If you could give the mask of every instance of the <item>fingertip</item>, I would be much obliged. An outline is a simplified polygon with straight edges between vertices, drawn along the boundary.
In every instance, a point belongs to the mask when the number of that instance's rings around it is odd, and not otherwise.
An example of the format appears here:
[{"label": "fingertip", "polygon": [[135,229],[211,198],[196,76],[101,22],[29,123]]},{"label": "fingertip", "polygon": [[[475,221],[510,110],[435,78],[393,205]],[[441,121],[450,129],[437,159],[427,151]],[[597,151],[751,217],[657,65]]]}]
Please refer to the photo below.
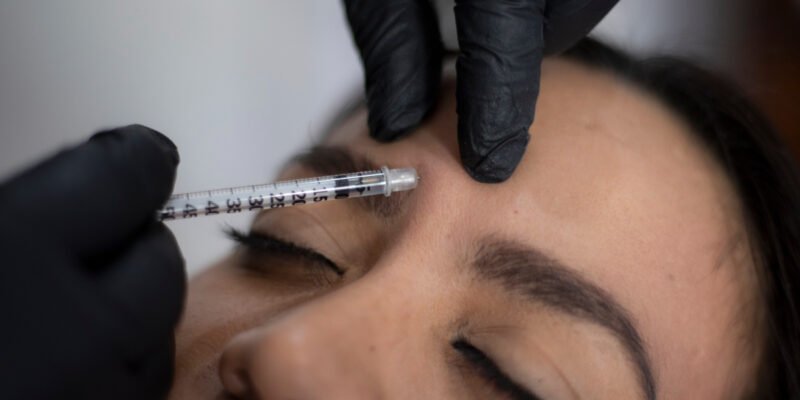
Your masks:
[{"label": "fingertip", "polygon": [[103,147],[105,162],[117,180],[115,185],[121,187],[125,185],[130,186],[126,190],[138,193],[139,203],[146,205],[148,210],[160,206],[172,192],[177,172],[177,166],[180,160],[176,145],[167,137],[158,131],[142,125],[135,124],[102,132],[93,136],[89,141]]},{"label": "fingertip", "polygon": [[174,142],[161,132],[140,124],[132,124],[127,126],[102,131],[97,133],[90,137],[89,141],[93,142],[105,140],[123,140],[133,138],[144,138],[156,145],[159,150],[164,153],[173,166],[177,166],[180,162],[180,158],[177,147]]},{"label": "fingertip", "polygon": [[171,159],[176,167],[180,162],[180,156],[177,147],[174,142],[161,132],[145,126],[136,124],[124,128],[136,132],[140,132],[144,134],[149,134],[169,155]]},{"label": "fingertip", "polygon": [[432,5],[429,1],[405,0],[387,2],[345,0],[347,16],[364,68],[369,117],[370,136],[384,142],[395,140],[408,133],[420,123],[436,103],[441,76],[442,46],[438,28],[438,21]]},{"label": "fingertip", "polygon": [[500,183],[509,179],[516,169],[520,162],[525,152],[530,137],[527,130],[518,132],[509,139],[496,146],[487,154],[481,157],[464,157],[465,152],[462,150],[462,162],[465,169],[470,176],[475,180],[482,183]]},{"label": "fingertip", "polygon": [[120,129],[127,134],[137,134],[146,136],[150,138],[159,146],[161,150],[165,152],[174,166],[177,166],[180,162],[180,156],[177,147],[174,142],[165,135],[158,131],[140,124],[133,124]]},{"label": "fingertip", "polygon": [[545,1],[519,2],[506,1],[484,2],[468,1],[461,2],[455,7],[459,41],[462,52],[457,61],[457,102],[459,147],[462,164],[469,175],[477,181],[485,183],[497,183],[505,181],[512,175],[523,156],[529,139],[528,130],[533,121],[539,89],[540,68],[542,57]]},{"label": "fingertip", "polygon": [[54,238],[76,255],[89,258],[118,251],[130,242],[130,238],[148,223],[154,221],[156,212],[172,193],[178,159],[174,144],[158,132],[140,125],[103,131],[94,135],[86,142],[59,153],[26,171],[16,178],[9,195],[2,196],[6,207],[14,212],[19,219],[37,223]]}]

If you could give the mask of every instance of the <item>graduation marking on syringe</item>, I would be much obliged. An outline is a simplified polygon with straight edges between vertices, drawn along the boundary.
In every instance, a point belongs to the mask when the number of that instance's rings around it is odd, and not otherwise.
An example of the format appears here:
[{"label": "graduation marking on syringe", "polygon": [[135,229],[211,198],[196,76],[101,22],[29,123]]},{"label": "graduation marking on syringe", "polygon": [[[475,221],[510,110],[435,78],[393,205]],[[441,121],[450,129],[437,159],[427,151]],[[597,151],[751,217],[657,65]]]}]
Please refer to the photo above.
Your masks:
[{"label": "graduation marking on syringe", "polygon": [[415,169],[409,168],[391,169],[384,167],[378,170],[300,179],[257,185],[242,186],[172,195],[156,217],[160,220],[167,220],[196,217],[202,215],[213,215],[223,213],[237,213],[243,210],[270,209],[321,202],[329,200],[379,195],[388,196],[395,192],[414,189],[419,179]]}]

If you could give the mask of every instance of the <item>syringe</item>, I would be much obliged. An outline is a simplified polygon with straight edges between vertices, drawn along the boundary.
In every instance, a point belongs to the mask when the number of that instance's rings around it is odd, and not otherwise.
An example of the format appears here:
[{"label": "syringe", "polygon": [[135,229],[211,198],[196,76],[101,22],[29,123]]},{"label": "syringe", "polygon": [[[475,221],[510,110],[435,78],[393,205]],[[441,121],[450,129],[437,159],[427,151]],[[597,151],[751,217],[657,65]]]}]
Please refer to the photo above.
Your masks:
[{"label": "syringe", "polygon": [[367,171],[311,178],[284,181],[273,183],[194,192],[172,195],[162,209],[157,214],[158,220],[170,220],[228,213],[278,208],[322,202],[329,200],[381,195],[389,196],[394,192],[410,190],[416,187],[419,179],[415,169],[411,168],[390,169],[385,166],[379,170]]}]

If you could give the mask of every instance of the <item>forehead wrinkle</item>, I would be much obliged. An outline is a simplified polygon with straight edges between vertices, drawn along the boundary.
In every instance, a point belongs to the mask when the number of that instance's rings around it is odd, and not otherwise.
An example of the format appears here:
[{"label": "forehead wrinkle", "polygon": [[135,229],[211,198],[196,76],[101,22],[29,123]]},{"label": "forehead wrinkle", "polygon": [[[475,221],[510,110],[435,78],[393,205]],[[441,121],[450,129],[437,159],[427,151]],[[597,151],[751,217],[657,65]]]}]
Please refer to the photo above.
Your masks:
[{"label": "forehead wrinkle", "polygon": [[484,237],[479,242],[472,266],[479,277],[500,283],[508,290],[529,300],[566,314],[595,324],[608,330],[616,337],[626,350],[630,361],[635,366],[644,397],[648,399],[654,399],[656,391],[654,378],[647,353],[640,335],[633,324],[629,312],[623,307],[606,291],[585,279],[576,272],[538,250],[509,240],[501,240],[491,237]]}]

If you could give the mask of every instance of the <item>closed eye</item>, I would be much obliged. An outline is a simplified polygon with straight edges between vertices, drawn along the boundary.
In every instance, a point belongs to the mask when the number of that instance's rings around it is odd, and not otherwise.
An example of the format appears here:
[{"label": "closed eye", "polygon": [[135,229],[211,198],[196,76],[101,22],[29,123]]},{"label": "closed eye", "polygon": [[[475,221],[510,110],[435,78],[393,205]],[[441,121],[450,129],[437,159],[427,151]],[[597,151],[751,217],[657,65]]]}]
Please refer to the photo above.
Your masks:
[{"label": "closed eye", "polygon": [[450,344],[456,350],[474,367],[477,369],[478,375],[498,391],[509,396],[514,400],[541,400],[541,398],[517,383],[499,368],[496,363],[480,350],[464,339],[457,339]]},{"label": "closed eye", "polygon": [[277,254],[289,257],[296,257],[311,264],[324,267],[334,272],[341,278],[345,273],[345,270],[329,259],[320,253],[310,248],[304,247],[266,233],[249,231],[247,234],[233,228],[229,228],[225,232],[230,238],[246,249],[258,253]]}]

